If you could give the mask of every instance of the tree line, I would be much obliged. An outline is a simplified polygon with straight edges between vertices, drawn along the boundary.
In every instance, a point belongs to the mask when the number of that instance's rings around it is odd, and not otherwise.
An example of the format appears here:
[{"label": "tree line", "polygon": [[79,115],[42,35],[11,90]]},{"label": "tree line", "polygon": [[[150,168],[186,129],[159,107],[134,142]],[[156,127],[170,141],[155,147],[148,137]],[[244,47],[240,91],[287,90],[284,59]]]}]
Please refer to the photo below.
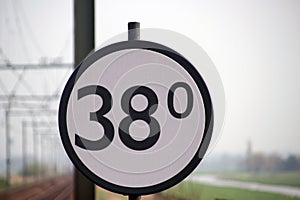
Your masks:
[{"label": "tree line", "polygon": [[293,154],[291,154],[286,157],[281,156],[277,154],[272,154],[268,155],[261,153],[253,153],[248,155],[247,154],[244,164],[246,172],[247,171],[259,172],[260,171],[293,171],[300,170],[300,156],[297,156]]}]

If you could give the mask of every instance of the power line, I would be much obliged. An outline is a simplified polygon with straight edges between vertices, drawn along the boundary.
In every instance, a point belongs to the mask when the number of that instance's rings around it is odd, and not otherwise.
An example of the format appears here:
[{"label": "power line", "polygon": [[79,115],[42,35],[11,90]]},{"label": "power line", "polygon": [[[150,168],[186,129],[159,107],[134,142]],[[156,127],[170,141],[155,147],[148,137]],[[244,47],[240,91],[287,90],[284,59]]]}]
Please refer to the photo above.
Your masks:
[{"label": "power line", "polygon": [[43,55],[46,55],[36,38],[37,38],[33,31],[31,26],[27,18],[27,16],[23,8],[23,6],[22,1],[17,1],[19,2],[20,14],[22,18],[24,23],[25,23],[25,27],[27,27],[29,34],[30,32],[29,36],[33,44],[36,48],[37,51]]},{"label": "power line", "polygon": [[[65,73],[65,75],[61,81],[58,85],[56,89],[57,90],[55,90],[53,95],[54,95],[58,94],[61,87],[62,84],[63,86],[63,83],[67,77],[68,75],[68,73]],[[47,102],[48,100],[49,102],[49,97],[44,97],[46,98],[42,101],[46,104]]]},{"label": "power line", "polygon": [[10,115],[13,116],[38,116],[47,115],[45,116],[53,115],[57,115],[57,110],[10,110]]},{"label": "power line", "polygon": [[[25,68],[23,67],[21,74],[17,75],[14,73],[16,72],[12,73],[16,76],[17,76],[17,81],[14,86],[10,95],[14,95],[14,94],[16,91],[18,86],[23,78],[23,77],[25,73]],[[29,85],[24,79],[23,81],[24,85],[29,92],[32,92],[33,91],[31,87]],[[7,58],[8,63],[10,63],[9,60],[1,50],[2,55]],[[12,65],[7,65],[10,66]],[[7,92],[8,94],[8,89]]]},{"label": "power line", "polygon": [[15,4],[15,1],[11,1],[12,6],[13,10],[13,11],[15,14],[15,16],[14,17],[17,29],[17,33],[20,37],[20,43],[23,45],[21,45],[23,49],[23,52],[26,58],[27,62],[29,62],[30,58],[30,57],[28,53],[29,52],[25,43],[26,40],[24,36],[22,26],[20,22],[19,12],[18,11]]},{"label": "power line", "polygon": [[6,94],[8,93],[8,91],[5,85],[1,80],[0,78],[0,87],[2,91]]},{"label": "power line", "polygon": [[[22,81],[25,74],[25,69],[23,69],[21,73],[17,75],[15,74],[17,73],[12,73],[17,77],[17,81],[14,85],[12,90],[9,96],[14,95],[18,87]],[[26,86],[26,89],[30,92],[33,92],[28,90],[30,90],[32,89],[28,89]]]},{"label": "power line", "polygon": [[0,49],[0,56],[2,57],[3,61],[5,64],[5,66],[11,66],[10,60],[9,59],[4,52],[4,51],[1,47]]},{"label": "power line", "polygon": [[61,50],[60,50],[58,55],[56,56],[59,57],[63,57],[64,53],[66,50],[69,44],[71,39],[70,34],[71,36],[71,29],[70,31],[67,35],[67,37],[63,46]]},{"label": "power line", "polygon": [[46,97],[49,101],[52,100],[58,100],[60,96],[57,94],[55,95],[0,95],[0,101],[6,101],[10,100],[10,101],[14,100],[27,101],[41,101],[45,100]]},{"label": "power line", "polygon": [[0,70],[21,70],[25,68],[26,69],[36,70],[45,69],[72,69],[73,65],[72,63],[55,63],[51,64],[12,64],[6,65],[8,64],[0,65]]}]

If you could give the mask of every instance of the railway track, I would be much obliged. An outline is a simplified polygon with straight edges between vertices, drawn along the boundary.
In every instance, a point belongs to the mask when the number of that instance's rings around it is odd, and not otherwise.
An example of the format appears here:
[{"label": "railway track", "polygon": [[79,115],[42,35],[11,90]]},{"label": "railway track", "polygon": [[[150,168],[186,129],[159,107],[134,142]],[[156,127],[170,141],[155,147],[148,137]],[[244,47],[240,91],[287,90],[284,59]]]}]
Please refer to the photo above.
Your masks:
[{"label": "railway track", "polygon": [[39,182],[20,187],[14,188],[13,188],[0,192],[0,199],[3,200],[72,200],[73,183],[72,176],[70,175],[66,175],[62,176],[49,179]]}]

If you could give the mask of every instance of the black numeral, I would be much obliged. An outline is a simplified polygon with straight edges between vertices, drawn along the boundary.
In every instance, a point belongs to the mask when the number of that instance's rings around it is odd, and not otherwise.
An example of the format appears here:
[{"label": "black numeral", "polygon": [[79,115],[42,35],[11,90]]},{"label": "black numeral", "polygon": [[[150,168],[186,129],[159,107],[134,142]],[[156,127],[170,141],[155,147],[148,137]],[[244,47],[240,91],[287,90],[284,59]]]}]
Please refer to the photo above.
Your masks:
[{"label": "black numeral", "polygon": [[75,135],[75,143],[77,146],[87,150],[95,150],[93,151],[100,150],[105,148],[110,144],[113,139],[114,135],[114,129],[113,125],[110,120],[103,116],[109,112],[112,106],[112,97],[109,91],[105,88],[101,86],[97,86],[93,85],[91,86],[87,86],[82,88],[78,90],[78,100],[86,96],[91,95],[97,95],[101,97],[103,103],[100,109],[95,112],[90,112],[90,121],[94,121],[99,123],[103,126],[104,132],[104,133],[103,137],[95,141],[84,138],[76,134]]},{"label": "black numeral", "polygon": [[[120,122],[119,129],[119,136],[124,145],[134,150],[145,150],[151,148],[158,140],[161,132],[159,123],[155,118],[151,116],[157,109],[158,105],[158,100],[157,96],[153,90],[144,86],[134,86],[125,91],[121,99],[121,106],[124,112],[129,115]],[[97,95],[101,97],[103,102],[101,108],[95,112],[90,112],[90,121],[95,121],[102,125],[104,132],[104,136],[95,141],[84,138],[75,133],[75,145],[86,150],[95,150],[93,151],[101,150],[110,145],[114,137],[114,128],[112,122],[103,115],[107,114],[111,110],[112,106],[112,97],[109,91],[105,88],[101,86],[91,85],[82,88],[78,90],[78,100],[89,95]],[[191,113],[193,106],[193,95],[192,90],[189,85],[183,82],[177,82],[170,87],[167,100],[169,110],[172,116],[179,119],[185,118]],[[150,133],[148,137],[141,141],[136,140],[130,136],[129,129],[130,125],[137,120],[145,121],[149,125]],[[187,91],[187,107],[183,113],[176,112],[174,108],[174,94],[176,89],[182,87]],[[138,111],[133,108],[131,102],[134,96],[141,94],[147,98],[148,104],[146,108],[142,111]]]},{"label": "black numeral", "polygon": [[[157,109],[158,99],[154,91],[147,87],[143,86],[135,86],[126,90],[122,97],[121,102],[121,106],[124,112],[130,115],[123,119],[120,123],[119,128],[119,132],[120,138],[125,145],[130,148],[134,150],[145,150],[151,147],[158,141],[160,134],[160,126],[158,122],[155,118],[151,116]],[[150,133],[148,137],[142,141],[138,141],[132,138],[129,133],[129,128],[132,122],[137,120],[143,120],[149,125],[150,129]],[[142,111],[137,111],[132,107],[131,102],[132,98],[137,94],[142,94],[147,98],[148,102],[147,108]]]},{"label": "black numeral", "polygon": [[[176,118],[181,119],[186,117],[191,113],[193,106],[193,95],[192,90],[189,85],[183,82],[178,82],[174,84],[173,84],[170,89],[168,93],[168,107],[171,114],[173,116]],[[186,109],[183,113],[179,113],[175,111],[174,106],[174,94],[176,89],[181,87],[184,88],[186,90],[187,94],[187,105]]]}]

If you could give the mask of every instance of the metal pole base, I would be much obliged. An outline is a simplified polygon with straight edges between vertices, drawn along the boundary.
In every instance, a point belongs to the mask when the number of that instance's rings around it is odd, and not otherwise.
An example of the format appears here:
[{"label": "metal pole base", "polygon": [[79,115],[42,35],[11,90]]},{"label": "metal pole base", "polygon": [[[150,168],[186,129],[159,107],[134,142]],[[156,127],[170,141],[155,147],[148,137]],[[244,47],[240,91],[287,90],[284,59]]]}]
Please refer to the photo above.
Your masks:
[{"label": "metal pole base", "polygon": [[141,198],[141,196],[137,195],[129,195],[129,198],[127,199],[132,200],[140,200]]}]

